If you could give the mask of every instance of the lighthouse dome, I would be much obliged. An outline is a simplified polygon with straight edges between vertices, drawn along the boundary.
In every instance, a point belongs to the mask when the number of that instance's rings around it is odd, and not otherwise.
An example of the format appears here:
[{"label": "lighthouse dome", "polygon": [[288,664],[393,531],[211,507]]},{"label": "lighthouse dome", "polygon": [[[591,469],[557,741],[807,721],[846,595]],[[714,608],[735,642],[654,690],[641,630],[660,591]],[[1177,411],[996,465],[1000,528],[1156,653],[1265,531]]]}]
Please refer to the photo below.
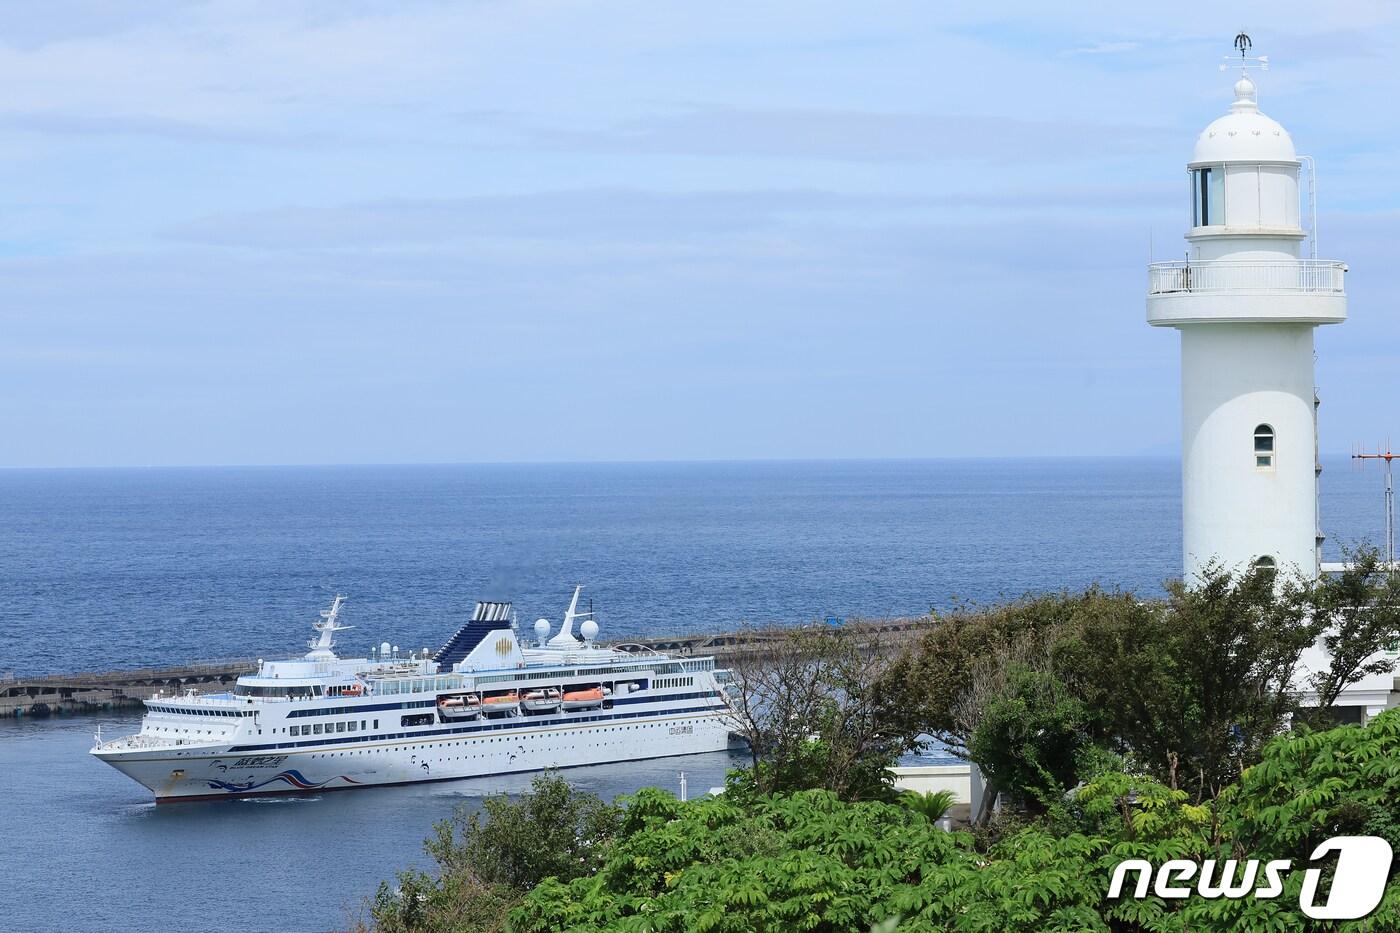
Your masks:
[{"label": "lighthouse dome", "polygon": [[1254,82],[1245,74],[1234,85],[1235,99],[1229,113],[1215,120],[1201,134],[1194,149],[1192,163],[1251,162],[1283,162],[1296,163],[1298,159],[1290,136],[1278,122],[1260,112]]}]

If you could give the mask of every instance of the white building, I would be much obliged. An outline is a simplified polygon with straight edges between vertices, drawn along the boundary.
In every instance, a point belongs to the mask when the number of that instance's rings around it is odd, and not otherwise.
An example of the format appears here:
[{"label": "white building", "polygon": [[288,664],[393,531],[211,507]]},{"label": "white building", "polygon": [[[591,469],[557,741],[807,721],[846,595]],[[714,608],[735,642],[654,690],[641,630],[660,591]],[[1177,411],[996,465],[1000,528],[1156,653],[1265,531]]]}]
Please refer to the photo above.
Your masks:
[{"label": "white building", "polygon": [[[1189,168],[1187,260],[1150,264],[1147,318],[1150,325],[1175,328],[1181,333],[1184,575],[1188,583],[1210,562],[1238,572],[1259,561],[1312,578],[1322,571],[1317,489],[1317,401],[1314,377],[1314,328],[1346,320],[1345,263],[1302,257],[1306,235],[1301,220],[1300,159],[1286,130],[1259,110],[1255,83],[1245,73],[1236,82],[1230,111],[1207,126],[1198,138]],[[1400,701],[1393,673],[1367,676],[1344,693],[1338,704],[1368,718]],[[1298,685],[1304,692],[1307,674],[1328,664],[1325,652],[1317,646],[1304,653]]]},{"label": "white building", "polygon": [[1316,399],[1314,388],[1314,328],[1345,321],[1344,263],[1302,258],[1305,233],[1300,221],[1300,159],[1286,130],[1259,110],[1254,82],[1245,74],[1234,84],[1234,104],[1201,133],[1188,167],[1190,218],[1186,261],[1154,263],[1149,267],[1148,324],[1175,328],[1181,333],[1184,573],[1189,581],[1211,561],[1236,571],[1259,561],[1312,576],[1319,572],[1321,535],[1318,528]]}]

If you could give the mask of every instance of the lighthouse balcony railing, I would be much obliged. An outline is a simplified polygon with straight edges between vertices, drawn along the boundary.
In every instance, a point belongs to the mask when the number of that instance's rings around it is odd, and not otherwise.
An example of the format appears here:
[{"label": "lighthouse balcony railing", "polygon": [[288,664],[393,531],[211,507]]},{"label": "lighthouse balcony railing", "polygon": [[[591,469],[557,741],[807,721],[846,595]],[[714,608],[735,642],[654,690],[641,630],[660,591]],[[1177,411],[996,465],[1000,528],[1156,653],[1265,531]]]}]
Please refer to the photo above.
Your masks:
[{"label": "lighthouse balcony railing", "polygon": [[1343,295],[1346,264],[1338,261],[1310,260],[1267,260],[1251,261],[1217,260],[1213,261],[1182,261],[1153,263],[1149,265],[1149,296],[1180,294],[1232,294],[1251,295],[1272,294],[1285,295],[1292,294]]}]

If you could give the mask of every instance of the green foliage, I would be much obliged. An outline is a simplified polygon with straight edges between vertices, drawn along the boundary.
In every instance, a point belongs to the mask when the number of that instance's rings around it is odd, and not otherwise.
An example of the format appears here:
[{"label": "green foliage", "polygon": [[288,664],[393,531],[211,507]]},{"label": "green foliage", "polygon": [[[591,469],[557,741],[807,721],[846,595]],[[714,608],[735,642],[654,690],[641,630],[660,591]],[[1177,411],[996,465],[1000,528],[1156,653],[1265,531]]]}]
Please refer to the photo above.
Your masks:
[{"label": "green foliage", "polygon": [[384,933],[505,933],[508,912],[519,900],[519,893],[504,886],[483,883],[468,871],[435,876],[421,871],[409,870],[397,874],[397,887],[383,882],[369,905],[370,929]]},{"label": "green foliage", "polygon": [[726,778],[728,790],[739,795],[760,795],[818,789],[831,790],[847,800],[894,800],[893,777],[889,769],[897,763],[903,743],[878,743],[867,748],[864,754],[850,759],[838,780],[833,774],[833,756],[838,754],[835,744],[822,738],[819,732],[812,737],[789,741],[771,749],[751,767],[731,774]]},{"label": "green foliage", "polygon": [[1385,836],[1399,852],[1400,794],[1400,711],[1394,710],[1381,714],[1365,726],[1348,726],[1281,739],[1267,747],[1260,762],[1245,771],[1238,786],[1231,789],[1224,799],[1232,813],[1226,829],[1242,846],[1281,858],[1304,859],[1317,844],[1332,836],[1362,834]]},{"label": "green foliage", "polygon": [[1083,616],[1059,637],[1054,649],[1056,669],[1088,707],[1105,713],[1107,736],[1166,783],[1190,788],[1196,800],[1209,799],[1238,775],[1242,766],[1256,759],[1260,748],[1280,731],[1294,703],[1289,687],[1301,653],[1315,638],[1290,590],[1278,597],[1274,574],[1260,570],[1238,577],[1212,566],[1191,587],[1169,581],[1166,603],[1138,604],[1116,613]]},{"label": "green foliage", "polygon": [[1346,571],[1333,575],[1324,575],[1307,587],[1300,595],[1329,659],[1329,666],[1309,677],[1309,684],[1317,695],[1317,706],[1324,710],[1333,705],[1344,689],[1365,677],[1394,670],[1396,658],[1387,652],[1400,638],[1400,576],[1384,569],[1381,555],[1375,548],[1364,545],[1345,551]]},{"label": "green foliage", "polygon": [[979,660],[1013,647],[1032,652],[1044,652],[1061,632],[1072,628],[1079,619],[1130,611],[1138,604],[1132,594],[1112,593],[1093,588],[1081,593],[1060,593],[1029,597],[987,609],[961,609],[937,620],[916,644],[883,673],[877,686],[893,700],[884,705],[888,715],[901,731],[916,735],[922,733],[933,734],[954,750],[964,749],[971,738],[971,729],[958,718],[959,704],[972,689]]},{"label": "green foliage", "polygon": [[1066,789],[1078,783],[1080,755],[1091,745],[1091,716],[1082,701],[1072,695],[1053,673],[1034,671],[1022,665],[1013,665],[1006,675],[1003,693],[992,698],[982,711],[981,719],[968,744],[968,754],[978,763],[986,777],[999,788],[1021,795],[1045,809],[1062,797]]},{"label": "green foliage", "polygon": [[[552,930],[742,931],[861,930],[892,915],[893,895],[923,872],[969,854],[969,837],[942,832],[909,808],[874,801],[845,803],[829,791],[814,790],[757,799],[744,807],[722,797],[681,804],[665,792],[646,790],[632,798],[624,820],[624,834],[597,875],[567,884],[546,883],[532,891],[510,917],[518,933]],[[766,839],[760,846],[732,847],[735,839]]]},{"label": "green foliage", "polygon": [[900,794],[898,799],[901,804],[919,814],[931,823],[936,823],[944,817],[949,809],[956,803],[956,795],[948,790],[922,792],[906,791]]},{"label": "green foliage", "polygon": [[[1108,903],[1105,896],[1112,868],[1121,858],[1141,856],[1163,860],[1202,848],[1193,833],[1202,818],[1185,803],[1185,796],[1142,779],[1130,789],[1148,794],[1134,840],[1120,849],[1117,837],[1070,831],[1056,834],[1038,826],[1021,830],[982,854],[975,850],[968,835],[945,833],[912,809],[875,802],[844,803],[828,792],[814,791],[754,800],[742,807],[722,798],[681,804],[662,792],[646,791],[634,797],[624,821],[623,835],[598,874],[565,884],[549,881],[534,889],[510,915],[516,933],[607,930],[688,931],[863,931],[898,917],[898,930],[1107,930],[1130,921],[1145,929],[1181,929],[1162,920],[1175,915],[1160,901]],[[1101,800],[1114,801],[1107,812],[1117,814],[1116,795],[1129,791],[1128,784],[1087,790],[1090,810]],[[761,847],[734,847],[735,840],[765,838]]]},{"label": "green foliage", "polygon": [[[848,803],[825,791],[681,803],[662,791],[644,790],[629,801],[618,836],[597,873],[567,882],[547,880],[529,893],[509,915],[515,933],[554,931],[844,931],[1141,931],[1310,930],[1297,907],[1303,871],[1285,874],[1285,894],[1274,900],[1106,898],[1114,867],[1123,859],[1142,858],[1157,866],[1171,859],[1290,858],[1302,866],[1317,841],[1342,833],[1396,832],[1394,799],[1400,799],[1400,715],[1388,712],[1368,725],[1275,740],[1263,750],[1262,759],[1216,800],[1203,803],[1144,774],[1109,769],[1070,791],[1045,819],[1009,833],[981,852],[968,834],[942,832],[913,808],[874,802]],[[1392,887],[1378,911],[1354,929],[1400,930],[1400,892]]]},{"label": "green foliage", "polygon": [[499,884],[518,890],[527,890],[548,876],[570,879],[589,870],[599,849],[615,835],[620,817],[619,809],[591,793],[576,791],[557,773],[547,773],[533,780],[531,791],[514,800],[504,794],[486,798],[480,811],[457,810],[452,820],[441,821],[434,826],[434,836],[425,844],[428,852],[439,866],[448,872],[468,869],[486,884]]},{"label": "green foliage", "polygon": [[1211,799],[1257,759],[1263,746],[1286,727],[1291,715],[1323,721],[1298,709],[1292,686],[1302,652],[1320,638],[1331,654],[1330,668],[1312,675],[1312,686],[1324,708],[1359,678],[1392,669],[1395,660],[1382,650],[1400,640],[1400,576],[1384,573],[1375,550],[1362,547],[1350,553],[1348,572],[1305,584],[1263,568],[1239,575],[1211,565],[1189,584],[1168,582],[1166,600],[1152,601],[1098,590],[1042,596],[983,611],[961,611],[943,619],[881,677],[880,689],[892,695],[902,692],[907,702],[881,706],[905,731],[929,732],[976,762],[998,788],[1026,798],[1036,810],[1051,805],[1060,792],[1097,774],[1105,757],[1124,755],[1168,785],[1187,789],[1197,801]]},{"label": "green foliage", "polygon": [[522,893],[546,879],[570,879],[593,872],[620,827],[622,811],[591,793],[575,791],[557,774],[547,773],[534,779],[531,790],[514,801],[504,795],[487,798],[480,813],[458,809],[451,820],[438,821],[424,847],[437,865],[434,873],[412,870],[398,873],[395,885],[381,884],[368,909],[371,929],[385,933],[495,933],[506,929],[506,912],[518,902]]},{"label": "green foliage", "polygon": [[1197,840],[1205,841],[1207,833],[1212,832],[1214,811],[1210,805],[1192,805],[1186,792],[1170,788],[1145,775],[1118,771],[1104,773],[1073,793],[1056,818],[1071,820],[1076,830],[1134,843]]}]

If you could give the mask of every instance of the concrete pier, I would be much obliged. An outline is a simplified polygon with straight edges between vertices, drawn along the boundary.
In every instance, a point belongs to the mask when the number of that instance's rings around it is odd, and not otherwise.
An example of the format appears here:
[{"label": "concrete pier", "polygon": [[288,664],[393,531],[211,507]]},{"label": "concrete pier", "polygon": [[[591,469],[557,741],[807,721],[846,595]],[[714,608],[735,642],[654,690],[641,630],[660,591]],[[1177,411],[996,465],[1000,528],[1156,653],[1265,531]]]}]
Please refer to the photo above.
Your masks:
[{"label": "concrete pier", "polygon": [[151,668],[93,673],[20,677],[0,674],[0,715],[17,716],[69,714],[140,706],[143,700],[159,692],[180,692],[189,687],[204,690],[231,687],[238,676],[256,670],[257,659],[221,659],[193,662],[168,668]]},{"label": "concrete pier", "polygon": [[[194,688],[202,692],[232,687],[238,676],[257,670],[256,658],[202,660],[165,668],[38,676],[0,675],[0,716],[23,716],[86,713],[108,709],[135,708],[157,692],[171,694]],[[657,638],[615,643],[611,647],[630,652],[658,651],[680,657],[713,656],[721,660],[760,650],[780,641],[790,629],[775,627]],[[919,618],[847,622],[838,629],[893,639],[912,637],[932,622],[928,616]]]}]

